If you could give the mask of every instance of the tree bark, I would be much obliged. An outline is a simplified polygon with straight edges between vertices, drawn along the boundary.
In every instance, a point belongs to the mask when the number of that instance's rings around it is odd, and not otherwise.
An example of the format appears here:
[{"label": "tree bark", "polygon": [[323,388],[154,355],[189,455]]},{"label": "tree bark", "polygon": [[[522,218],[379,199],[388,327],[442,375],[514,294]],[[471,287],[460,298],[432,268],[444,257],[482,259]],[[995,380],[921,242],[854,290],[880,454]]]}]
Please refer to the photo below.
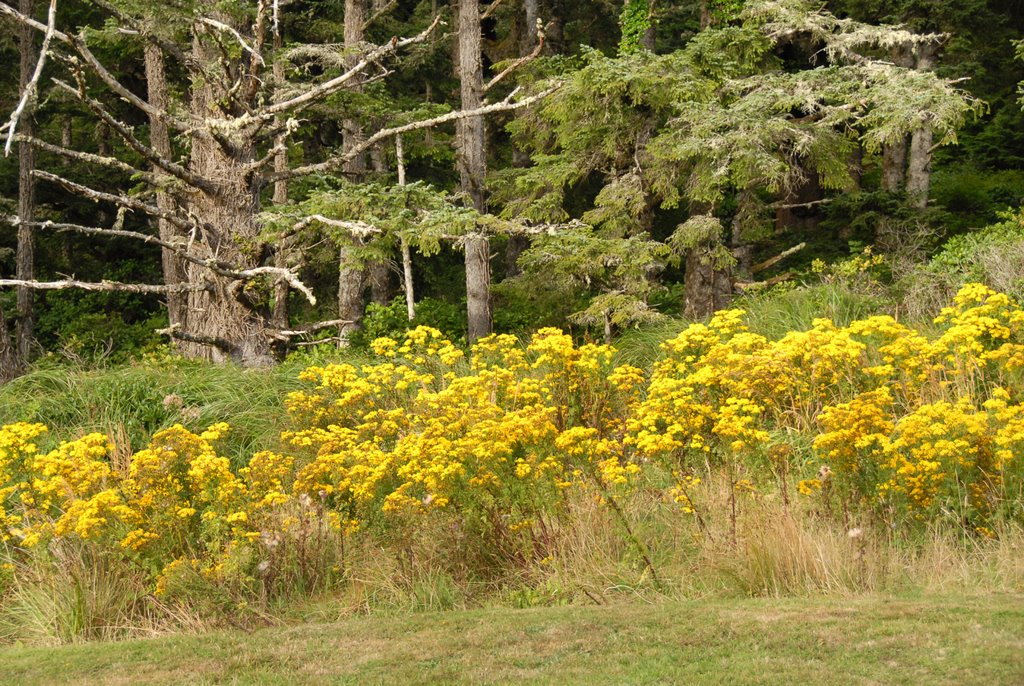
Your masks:
[{"label": "tree bark", "polygon": [[[379,305],[386,305],[390,302],[392,294],[392,277],[390,261],[384,258],[379,258],[369,262],[366,272],[370,290],[370,302]],[[388,172],[382,145],[377,145],[371,150],[370,157],[371,166],[375,175],[382,175]]]},{"label": "tree bark", "polygon": [[[537,46],[539,14],[539,0],[523,0],[524,18],[524,30],[520,38],[519,45],[520,56],[523,57],[531,54]],[[510,277],[519,275],[521,270],[518,264],[518,259],[529,246],[529,239],[522,235],[513,235],[508,238],[504,259],[504,277]],[[520,168],[529,166],[531,161],[528,153],[515,145],[512,154],[513,165]]]},{"label": "tree bark", "polygon": [[686,257],[684,291],[685,315],[693,319],[702,319],[728,306],[732,290],[731,270],[716,268],[710,256],[714,246],[709,244],[689,250]]},{"label": "tree bark", "polygon": [[[35,278],[34,264],[35,242],[34,230],[31,224],[35,217],[35,182],[32,173],[35,167],[35,150],[30,142],[24,140],[18,145],[19,167],[18,214],[20,221],[17,234],[16,263],[16,279],[29,281]],[[22,366],[28,362],[34,337],[34,292],[26,288],[18,288],[16,298],[16,346],[18,364]],[[34,30],[26,25],[18,25],[20,87],[23,91],[31,79],[35,68]],[[34,116],[35,102],[29,102],[20,122],[21,132],[26,138],[34,137]],[[28,16],[32,14],[33,0],[19,0],[19,11]]]},{"label": "tree bark", "polygon": [[[339,338],[343,340],[352,332],[360,328],[364,312],[363,294],[365,283],[364,268],[357,256],[360,240],[354,236],[340,238],[339,255],[339,281],[338,304],[339,318],[348,322],[339,328]],[[364,39],[364,27],[367,17],[367,0],[345,0],[344,31],[344,45],[347,51],[355,51]],[[348,152],[363,140],[364,134],[361,124],[357,120],[347,119],[342,124],[342,150]],[[361,181],[366,171],[366,154],[359,154],[343,164],[343,171],[350,180]],[[346,60],[346,66],[353,67],[359,59],[351,55]],[[352,89],[359,91],[358,82],[353,82]]]},{"label": "tree bark", "polygon": [[[883,147],[882,189],[896,193],[903,189],[906,170],[907,149],[908,141],[905,136],[904,138]],[[910,68],[914,66],[914,57],[909,47],[904,45],[892,49],[890,56],[894,64],[901,67]]]},{"label": "tree bark", "polygon": [[700,4],[700,11],[699,16],[700,28],[702,31],[710,27],[713,21],[712,14],[707,0],[702,0]]},{"label": "tree bark", "polygon": [[[407,316],[409,321],[413,321],[415,317],[415,300],[412,257],[408,240],[403,236],[400,240],[400,245],[403,269],[403,286],[407,307]],[[406,170],[405,166],[403,138],[400,134],[395,140],[396,152],[396,162],[399,186],[406,186]]]},{"label": "tree bark", "polygon": [[883,147],[882,189],[896,193],[903,189],[907,152],[907,143],[906,138]]},{"label": "tree bark", "polygon": [[[207,136],[193,134],[191,144],[191,170],[212,181],[215,187],[209,191],[195,189],[190,195],[189,213],[198,220],[201,236],[193,244],[192,252],[204,257],[220,259],[242,268],[257,267],[254,246],[260,245],[260,228],[257,221],[260,206],[258,181],[249,171],[256,154],[253,141],[242,133],[233,137],[228,145],[216,142]],[[187,332],[192,340],[185,339],[185,350],[189,356],[219,362],[234,361],[245,366],[259,366],[271,364],[273,360],[265,319],[259,314],[238,281],[211,275],[208,269],[190,262],[185,268],[189,282],[212,281],[214,286],[210,290],[189,293],[187,300]],[[191,114],[201,120],[232,120],[223,110],[225,95],[213,80],[196,77],[191,93]],[[215,47],[204,42],[197,33],[193,40],[193,51],[201,64],[216,64],[220,53]],[[197,342],[201,340],[220,342],[216,345]]]},{"label": "tree bark", "polygon": [[[908,158],[906,184],[907,193],[914,205],[922,209],[927,207],[931,178],[931,171],[933,136],[933,131],[930,126],[926,125],[911,134]],[[937,47],[933,42],[918,46],[915,66],[917,70],[928,71],[934,68],[937,51]]]},{"label": "tree bark", "polygon": [[648,26],[641,40],[641,46],[650,52],[654,52],[656,48],[656,39],[657,31],[655,15],[656,0],[649,0]]},{"label": "tree bark", "polygon": [[821,215],[816,204],[824,198],[824,191],[820,183],[820,179],[816,170],[804,168],[805,177],[801,183],[783,198],[783,206],[776,210],[775,225],[776,233],[795,229],[805,232],[812,232],[817,231],[821,220]]},{"label": "tree bark", "polygon": [[[164,111],[168,110],[169,99],[164,58],[161,48],[148,41],[144,48],[144,54],[148,102],[154,107]],[[158,117],[150,115],[150,146],[167,160],[174,159],[167,124]],[[162,250],[162,264],[164,283],[169,285],[181,283],[186,280],[185,266],[179,255],[165,246]],[[177,325],[187,329],[187,296],[183,293],[168,293],[167,300],[169,322],[172,327]],[[158,207],[169,212],[173,211],[175,206],[174,199],[160,183],[170,181],[170,177],[155,164],[151,168],[158,185],[156,201]],[[170,243],[181,237],[181,233],[167,218],[157,218],[158,232],[161,240]]]},{"label": "tree bark", "polygon": [[[479,0],[458,0],[459,18],[458,45],[458,71],[460,80],[461,108],[474,109],[481,106],[483,94],[483,78],[481,54],[482,43]],[[465,260],[467,299],[468,339],[470,343],[492,333],[492,322],[490,296],[490,247],[487,237],[468,237],[465,241]],[[484,184],[486,174],[485,133],[483,116],[462,118],[457,125],[458,162],[462,189],[475,209],[482,213],[486,211]]]},{"label": "tree bark", "polygon": [[0,303],[0,383],[4,383],[19,376],[24,371],[24,366],[12,341],[2,303]]},{"label": "tree bark", "polygon": [[[288,299],[290,290],[287,282],[282,279],[275,284],[274,295],[274,302],[271,318],[272,325],[279,329],[288,329],[289,315]],[[286,79],[284,64],[279,54],[283,46],[283,40],[279,24],[275,17],[273,32],[274,64],[272,70],[275,81],[282,85]],[[276,137],[274,144],[279,148],[274,159],[274,171],[282,174],[288,170],[288,154],[285,148],[286,137],[283,133]],[[287,203],[288,198],[288,180],[279,179],[274,182],[272,201],[275,205]],[[274,263],[276,267],[288,268],[288,247],[285,241],[279,241],[274,250]]]}]

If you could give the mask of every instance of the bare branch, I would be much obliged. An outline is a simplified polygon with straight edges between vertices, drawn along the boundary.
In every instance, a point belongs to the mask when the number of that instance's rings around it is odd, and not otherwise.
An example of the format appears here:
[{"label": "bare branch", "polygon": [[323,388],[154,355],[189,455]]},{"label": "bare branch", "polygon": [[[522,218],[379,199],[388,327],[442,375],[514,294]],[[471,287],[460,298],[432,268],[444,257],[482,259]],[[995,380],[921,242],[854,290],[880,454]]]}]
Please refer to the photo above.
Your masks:
[{"label": "bare branch", "polygon": [[11,287],[26,288],[32,290],[58,290],[71,288],[90,291],[125,292],[144,294],[154,294],[180,292],[191,292],[208,290],[210,286],[204,283],[185,283],[165,285],[139,284],[134,284],[111,281],[91,282],[84,282],[72,279],[47,282],[13,279],[0,279],[0,287]]},{"label": "bare branch", "polygon": [[360,75],[365,68],[383,57],[394,52],[400,48],[424,41],[441,22],[439,15],[426,30],[415,36],[401,40],[394,38],[383,46],[379,46],[362,57],[358,63],[344,73],[286,101],[275,103],[263,109],[261,115],[269,116],[290,110],[300,109],[342,88],[350,81]]},{"label": "bare branch", "polygon": [[737,282],[733,284],[736,289],[746,292],[750,292],[776,285],[780,283],[788,281],[792,279],[796,276],[794,272],[787,272],[763,281],[757,282]]},{"label": "bare branch", "polygon": [[276,276],[281,279],[286,281],[291,287],[303,294],[310,304],[315,305],[317,301],[315,296],[312,292],[297,276],[294,271],[282,267],[262,266],[249,269],[241,270],[235,272],[230,275],[240,279],[249,279],[261,276]]},{"label": "bare branch", "polygon": [[287,347],[291,348],[306,347],[327,344],[340,344],[342,347],[350,342],[347,337],[334,336],[326,338],[304,341],[287,341]]},{"label": "bare branch", "polygon": [[[165,122],[177,130],[184,132],[192,131],[197,128],[172,116],[169,112],[153,107],[148,103],[137,96],[113,76],[91,52],[80,37],[74,36],[54,29],[52,36],[59,41],[72,47],[80,54],[100,80],[118,95],[142,111]],[[49,31],[49,27],[19,12],[5,3],[0,1],[0,14],[5,15],[23,24],[45,33]]]},{"label": "bare branch", "polygon": [[274,337],[280,339],[284,339],[312,334],[327,329],[354,323],[352,320],[336,319],[337,320],[322,321],[297,330],[281,330],[273,332]]},{"label": "bare branch", "polygon": [[237,351],[237,346],[222,338],[212,336],[197,334],[181,330],[180,325],[176,323],[170,327],[156,331],[157,334],[165,335],[175,339],[216,348],[230,355],[234,356]]},{"label": "bare branch", "polygon": [[19,134],[15,140],[27,142],[39,149],[71,159],[91,164],[95,164],[122,171],[133,175],[140,174],[149,179],[152,175],[148,172],[138,169],[133,166],[115,158],[65,148],[40,139]]},{"label": "bare branch", "polygon": [[139,211],[166,219],[176,226],[186,231],[195,228],[193,224],[183,220],[174,213],[139,201],[125,196],[115,195],[99,191],[71,181],[65,178],[38,169],[31,172],[35,177],[55,183],[68,190],[79,194],[95,201],[107,201],[128,209]]},{"label": "bare branch", "polygon": [[799,203],[786,204],[778,203],[774,203],[767,206],[770,209],[790,209],[805,208],[829,203],[833,202],[834,198],[827,198],[818,200]]},{"label": "bare branch", "polygon": [[486,9],[481,15],[480,19],[482,21],[490,17],[502,3],[504,0],[494,0]]},{"label": "bare branch", "polygon": [[517,69],[537,58],[541,53],[544,47],[545,37],[542,25],[538,19],[537,34],[538,42],[533,51],[529,54],[518,59],[489,81],[483,88],[485,93]]},{"label": "bare branch", "polygon": [[751,274],[756,274],[766,270],[788,257],[800,251],[807,246],[802,242],[765,261],[752,266],[750,270]]},{"label": "bare branch", "polygon": [[5,157],[9,156],[18,123],[25,109],[34,98],[42,72],[49,50],[49,46],[55,32],[56,14],[56,0],[51,0],[48,13],[48,21],[38,60],[33,74],[25,86],[20,100],[16,108],[11,114],[7,131],[7,139],[4,150]]},{"label": "bare branch", "polygon": [[390,0],[370,16],[361,26],[361,31],[364,32],[381,17],[391,12],[398,4],[397,0]]},{"label": "bare branch", "polygon": [[309,174],[329,171],[356,157],[374,146],[382,140],[398,135],[462,119],[486,115],[491,113],[512,111],[532,105],[558,89],[560,84],[518,101],[514,101],[514,96],[518,94],[518,88],[501,101],[470,110],[457,110],[430,119],[422,120],[399,126],[382,129],[354,146],[346,152],[332,157],[324,161],[295,168],[283,173],[275,173],[269,176],[270,180],[288,179]]},{"label": "bare branch", "polygon": [[320,214],[314,214],[305,217],[294,225],[288,234],[293,234],[317,222],[336,228],[344,229],[359,237],[366,237],[372,235],[384,233],[380,229],[364,222],[333,219]]},{"label": "bare branch", "polygon": [[92,0],[96,5],[115,16],[120,21],[125,24],[148,41],[174,57],[182,64],[192,71],[197,71],[198,66],[196,59],[182,51],[179,46],[152,32],[151,27],[123,12],[114,4],[105,0]]},{"label": "bare branch", "polygon": [[58,79],[53,79],[56,85],[72,94],[82,102],[119,135],[130,147],[147,160],[169,174],[200,190],[211,194],[216,191],[216,186],[207,179],[196,174],[183,166],[163,157],[156,151],[138,140],[126,126],[117,120],[96,100],[87,96],[84,91],[84,86],[77,89]]},{"label": "bare branch", "polygon": [[241,46],[244,51],[250,53],[254,60],[263,65],[265,64],[261,55],[248,44],[240,33],[235,29],[224,23],[209,17],[201,17],[198,21],[202,24],[212,27],[229,34],[235,38]]},{"label": "bare branch", "polygon": [[[89,235],[98,235],[112,237],[128,238],[169,249],[180,255],[188,261],[211,270],[216,274],[224,277],[242,281],[264,276],[277,276],[301,293],[313,306],[317,302],[313,293],[298,277],[294,271],[286,268],[266,266],[247,269],[239,269],[229,263],[213,258],[200,257],[188,251],[186,244],[166,241],[156,236],[128,230],[84,226],[76,224],[46,221],[28,223],[41,229],[52,229],[61,232],[74,232]],[[17,217],[9,217],[7,221],[15,225],[20,223]]]}]

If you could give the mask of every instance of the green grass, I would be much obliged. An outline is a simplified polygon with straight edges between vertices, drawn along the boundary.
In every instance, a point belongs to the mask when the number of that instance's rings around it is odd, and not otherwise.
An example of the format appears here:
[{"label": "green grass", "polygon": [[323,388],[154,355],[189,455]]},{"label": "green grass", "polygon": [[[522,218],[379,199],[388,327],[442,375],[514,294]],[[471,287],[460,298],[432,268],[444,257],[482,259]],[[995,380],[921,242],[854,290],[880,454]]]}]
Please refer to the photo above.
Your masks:
[{"label": "green grass", "polygon": [[659,683],[800,684],[1011,684],[1024,682],[1024,596],[861,598],[846,599],[724,600],[518,610],[492,609],[442,613],[347,618],[336,622],[265,628],[251,633],[229,632],[55,648],[9,648],[0,650],[0,681],[15,684],[84,683],[113,684],[460,683],[619,684]]},{"label": "green grass", "polygon": [[323,359],[309,355],[294,358],[268,369],[245,369],[232,365],[217,365],[174,358],[93,369],[45,361],[25,375],[0,386],[0,425],[19,421],[42,422],[51,430],[44,448],[95,431],[108,434],[126,455],[143,448],[155,432],[179,422],[191,430],[200,430],[216,422],[228,421],[233,429],[219,448],[236,462],[246,462],[253,452],[274,447],[289,421],[283,403],[288,392],[310,386],[296,378],[305,367],[339,359],[360,360],[354,353],[331,351]]}]

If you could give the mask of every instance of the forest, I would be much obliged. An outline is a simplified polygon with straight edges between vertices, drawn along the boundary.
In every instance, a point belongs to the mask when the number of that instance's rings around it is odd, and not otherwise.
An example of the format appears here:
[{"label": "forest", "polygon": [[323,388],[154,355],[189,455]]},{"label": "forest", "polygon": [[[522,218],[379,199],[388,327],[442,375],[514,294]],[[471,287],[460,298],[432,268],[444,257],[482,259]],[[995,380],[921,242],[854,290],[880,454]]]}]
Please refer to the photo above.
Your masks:
[{"label": "forest", "polygon": [[1024,4],[1019,0],[302,0],[0,0],[0,52],[12,69],[0,75],[0,448],[0,642],[53,644],[295,621],[296,604],[347,614],[766,597],[841,597],[944,592],[995,595],[1024,589]]}]

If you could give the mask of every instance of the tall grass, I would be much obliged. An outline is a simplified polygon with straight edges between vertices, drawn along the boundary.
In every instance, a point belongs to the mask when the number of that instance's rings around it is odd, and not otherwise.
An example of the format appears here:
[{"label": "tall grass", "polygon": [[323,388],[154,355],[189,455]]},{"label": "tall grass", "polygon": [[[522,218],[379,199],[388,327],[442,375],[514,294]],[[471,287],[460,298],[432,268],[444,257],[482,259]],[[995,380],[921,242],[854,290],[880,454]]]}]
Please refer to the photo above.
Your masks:
[{"label": "tall grass", "polygon": [[253,370],[230,365],[216,365],[169,358],[160,362],[141,362],[108,369],[90,369],[68,363],[43,365],[0,387],[0,425],[20,421],[41,422],[50,428],[49,443],[73,439],[90,432],[104,432],[115,440],[118,455],[126,456],[144,447],[153,433],[177,423],[194,430],[228,418],[232,430],[223,444],[224,454],[234,461],[245,461],[254,451],[275,446],[287,420],[283,402],[287,393],[300,387],[298,373],[310,363],[308,358],[291,360],[273,368]]}]

